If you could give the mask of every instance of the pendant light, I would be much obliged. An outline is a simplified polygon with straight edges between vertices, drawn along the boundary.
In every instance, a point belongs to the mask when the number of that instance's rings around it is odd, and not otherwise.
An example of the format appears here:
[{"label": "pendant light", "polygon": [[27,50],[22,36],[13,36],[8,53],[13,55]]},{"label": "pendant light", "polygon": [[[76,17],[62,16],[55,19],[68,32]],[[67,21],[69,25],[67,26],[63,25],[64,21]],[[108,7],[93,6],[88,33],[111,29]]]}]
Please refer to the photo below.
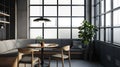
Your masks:
[{"label": "pendant light", "polygon": [[49,22],[51,20],[44,17],[40,17],[36,19],[33,20],[36,21],[42,21]]},{"label": "pendant light", "polygon": [[44,17],[44,1],[42,1],[42,14],[43,12],[42,17],[40,17],[33,20],[36,21],[38,22],[39,21],[49,22],[51,20]]}]

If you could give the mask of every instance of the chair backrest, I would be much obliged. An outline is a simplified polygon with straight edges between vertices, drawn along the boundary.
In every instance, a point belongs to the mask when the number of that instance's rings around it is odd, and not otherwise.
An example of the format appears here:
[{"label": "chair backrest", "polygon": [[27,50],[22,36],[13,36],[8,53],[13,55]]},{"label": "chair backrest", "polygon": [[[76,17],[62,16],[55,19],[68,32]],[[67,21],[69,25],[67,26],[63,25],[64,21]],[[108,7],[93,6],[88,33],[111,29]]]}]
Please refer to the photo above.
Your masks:
[{"label": "chair backrest", "polygon": [[34,50],[29,48],[18,48],[18,53],[19,51],[18,56],[18,63],[19,61],[24,55],[31,54],[31,59],[34,59]]},{"label": "chair backrest", "polygon": [[18,52],[21,53],[25,54],[29,54],[33,52],[33,49],[27,48],[18,48]]},{"label": "chair backrest", "polygon": [[63,57],[63,54],[68,55],[69,59],[70,57],[70,45],[66,45],[62,47],[61,53],[61,57]]},{"label": "chair backrest", "polygon": [[70,45],[66,45],[61,48],[65,51],[70,51]]}]

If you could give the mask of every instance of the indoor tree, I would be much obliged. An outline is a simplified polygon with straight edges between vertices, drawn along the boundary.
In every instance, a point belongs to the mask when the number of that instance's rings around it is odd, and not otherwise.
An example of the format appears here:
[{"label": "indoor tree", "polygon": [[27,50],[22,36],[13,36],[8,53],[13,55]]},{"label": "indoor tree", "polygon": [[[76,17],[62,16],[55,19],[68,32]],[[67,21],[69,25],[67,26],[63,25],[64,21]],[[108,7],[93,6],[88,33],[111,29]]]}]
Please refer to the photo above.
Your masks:
[{"label": "indoor tree", "polygon": [[82,25],[78,27],[79,31],[78,33],[79,33],[78,37],[81,39],[83,44],[87,46],[88,44],[89,46],[90,42],[92,42],[94,36],[96,31],[97,31],[97,29],[94,25],[90,24],[91,23],[86,20],[85,19],[82,23]]}]

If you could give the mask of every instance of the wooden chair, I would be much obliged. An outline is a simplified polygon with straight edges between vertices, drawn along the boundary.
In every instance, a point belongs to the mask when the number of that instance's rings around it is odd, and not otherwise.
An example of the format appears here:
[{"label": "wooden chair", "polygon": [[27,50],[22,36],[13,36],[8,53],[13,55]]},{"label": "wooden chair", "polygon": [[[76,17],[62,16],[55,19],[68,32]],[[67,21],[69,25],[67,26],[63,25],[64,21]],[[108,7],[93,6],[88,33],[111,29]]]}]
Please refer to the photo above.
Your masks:
[{"label": "wooden chair", "polygon": [[49,65],[50,67],[50,62],[51,58],[54,59],[57,61],[57,67],[58,67],[58,60],[62,60],[62,67],[64,67],[64,59],[69,59],[69,67],[71,67],[71,63],[70,50],[70,45],[67,45],[59,48],[57,48],[60,52],[51,56],[51,57],[49,60]]},{"label": "wooden chair", "polygon": [[[37,61],[39,63],[39,67],[40,67],[40,59],[38,57],[34,57],[34,49],[26,48],[19,48],[18,51],[18,67],[19,67],[20,62],[21,63],[25,64],[24,67],[26,67],[26,64],[31,64],[31,67],[34,67],[34,65]],[[28,55],[29,53],[30,55],[31,56]]]}]

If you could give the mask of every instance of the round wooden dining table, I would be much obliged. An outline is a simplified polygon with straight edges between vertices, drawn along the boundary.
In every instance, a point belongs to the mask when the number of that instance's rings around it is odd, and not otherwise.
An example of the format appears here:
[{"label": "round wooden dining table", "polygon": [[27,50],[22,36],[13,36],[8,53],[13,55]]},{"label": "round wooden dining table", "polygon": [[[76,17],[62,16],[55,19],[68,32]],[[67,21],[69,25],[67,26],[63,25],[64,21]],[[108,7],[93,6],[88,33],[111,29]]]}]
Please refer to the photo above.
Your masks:
[{"label": "round wooden dining table", "polygon": [[29,43],[28,48],[40,48],[42,49],[38,51],[41,51],[41,56],[40,54],[41,60],[41,67],[45,67],[44,64],[44,48],[54,48],[58,47],[58,44],[54,43],[44,43],[44,45],[40,46],[42,45],[38,43],[36,44],[30,44]]}]

